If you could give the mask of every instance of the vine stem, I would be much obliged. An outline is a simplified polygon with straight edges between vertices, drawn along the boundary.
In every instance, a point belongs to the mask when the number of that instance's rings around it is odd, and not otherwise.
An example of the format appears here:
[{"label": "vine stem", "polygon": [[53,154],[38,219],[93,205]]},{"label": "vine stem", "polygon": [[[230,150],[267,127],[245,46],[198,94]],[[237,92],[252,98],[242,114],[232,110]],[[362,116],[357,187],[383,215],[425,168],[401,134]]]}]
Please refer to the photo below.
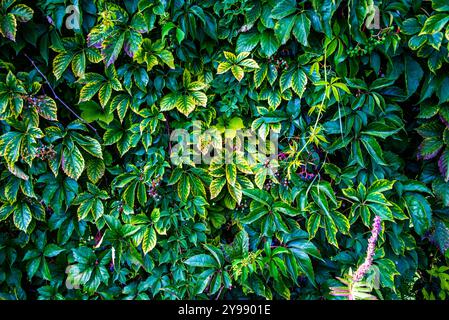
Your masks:
[{"label": "vine stem", "polygon": [[168,143],[169,151],[169,155],[171,155],[172,146],[170,138],[171,134],[171,132],[169,122],[168,115],[164,113],[166,128],[168,136]]},{"label": "vine stem", "polygon": [[47,78],[43,73],[37,66],[35,62],[33,61],[25,52],[24,55],[30,62],[36,70],[41,76],[44,80],[50,89],[55,99],[57,100],[69,111],[77,118],[87,125],[87,126],[97,134],[97,131],[95,127],[94,127],[85,120],[82,118],[69,106],[57,95],[53,87],[50,83]]},{"label": "vine stem", "polygon": [[[327,46],[328,45],[324,46],[324,79],[325,85],[323,97],[321,101],[321,106],[323,106],[326,99],[326,92],[328,84],[327,81]],[[317,117],[313,127],[313,132],[315,132],[321,119],[323,111],[323,107],[322,107],[320,108],[319,108]],[[307,147],[310,143],[310,136],[297,154],[295,158],[295,161],[297,161],[299,157],[300,157],[302,153]]]},{"label": "vine stem", "polygon": [[215,300],[218,300],[221,294],[224,287],[223,284],[220,288],[220,289],[217,296],[216,296]]}]

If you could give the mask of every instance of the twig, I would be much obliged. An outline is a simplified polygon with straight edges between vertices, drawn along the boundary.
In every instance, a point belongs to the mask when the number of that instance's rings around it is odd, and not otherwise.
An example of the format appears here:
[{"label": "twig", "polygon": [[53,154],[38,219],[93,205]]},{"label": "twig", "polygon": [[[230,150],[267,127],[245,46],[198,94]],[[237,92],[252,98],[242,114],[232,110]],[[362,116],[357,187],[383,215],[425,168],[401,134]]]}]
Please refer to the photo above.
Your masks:
[{"label": "twig", "polygon": [[70,107],[57,95],[54,89],[50,83],[47,78],[37,66],[35,63],[28,55],[24,53],[24,56],[30,61],[33,66],[37,71],[43,78],[50,89],[55,99],[59,101],[65,108],[73,114],[73,115],[84,123],[97,134],[97,130],[90,124],[82,118]]},{"label": "twig", "polygon": [[170,128],[169,124],[168,115],[164,113],[164,116],[166,120],[165,122],[166,126],[166,128],[168,136],[169,152],[169,157],[171,154],[172,146],[170,138],[171,134]]},{"label": "twig", "polygon": [[221,294],[224,287],[223,284],[220,288],[220,289],[217,296],[216,296],[215,300],[218,300]]}]

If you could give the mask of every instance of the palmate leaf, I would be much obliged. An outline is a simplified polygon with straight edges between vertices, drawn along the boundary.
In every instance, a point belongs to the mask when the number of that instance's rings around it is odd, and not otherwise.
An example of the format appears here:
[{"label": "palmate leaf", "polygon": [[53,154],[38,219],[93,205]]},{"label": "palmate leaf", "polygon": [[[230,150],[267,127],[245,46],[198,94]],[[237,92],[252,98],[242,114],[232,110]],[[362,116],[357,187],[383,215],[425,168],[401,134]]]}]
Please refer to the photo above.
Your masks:
[{"label": "palmate leaf", "polygon": [[178,97],[176,101],[176,106],[177,110],[184,114],[184,115],[188,117],[191,112],[195,110],[195,99],[190,95],[180,94],[182,95],[178,95]]},{"label": "palmate leaf", "polygon": [[[0,288],[0,299],[63,299],[73,297],[85,299],[220,299],[233,298],[298,299],[320,297],[331,300],[326,284],[336,299],[352,299],[448,298],[446,216],[449,203],[449,79],[447,75],[449,30],[449,5],[447,0],[425,1],[425,13],[414,1],[403,1],[380,12],[380,29],[370,30],[378,1],[216,1],[116,1],[82,1],[78,12],[65,12],[66,6],[44,4],[64,1],[36,1],[28,7],[17,0],[0,0]],[[224,135],[236,147],[234,163],[196,163],[197,156],[207,156],[207,146],[222,147],[222,139],[203,133],[209,128]],[[352,283],[350,267],[361,264],[374,217],[382,219],[380,235],[363,281]],[[201,133],[197,149],[169,140],[175,129]],[[81,28],[76,30],[64,25],[79,16]],[[273,151],[273,160],[265,163],[262,151]],[[269,133],[277,134],[277,143],[268,142]],[[432,291],[415,292],[417,278],[421,287]],[[252,138],[268,138],[253,147]],[[332,278],[341,274],[341,285]]]}]

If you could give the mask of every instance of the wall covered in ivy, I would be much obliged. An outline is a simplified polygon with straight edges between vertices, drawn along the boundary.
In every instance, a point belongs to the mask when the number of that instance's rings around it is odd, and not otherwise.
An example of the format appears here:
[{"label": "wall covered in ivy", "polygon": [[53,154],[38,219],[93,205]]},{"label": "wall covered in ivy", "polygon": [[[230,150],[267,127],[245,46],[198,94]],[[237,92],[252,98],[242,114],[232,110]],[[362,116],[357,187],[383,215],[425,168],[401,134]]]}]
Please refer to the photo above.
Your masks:
[{"label": "wall covered in ivy", "polygon": [[92,0],[0,0],[0,299],[445,299],[449,291],[449,55],[449,3],[445,0],[303,0],[160,0]]}]

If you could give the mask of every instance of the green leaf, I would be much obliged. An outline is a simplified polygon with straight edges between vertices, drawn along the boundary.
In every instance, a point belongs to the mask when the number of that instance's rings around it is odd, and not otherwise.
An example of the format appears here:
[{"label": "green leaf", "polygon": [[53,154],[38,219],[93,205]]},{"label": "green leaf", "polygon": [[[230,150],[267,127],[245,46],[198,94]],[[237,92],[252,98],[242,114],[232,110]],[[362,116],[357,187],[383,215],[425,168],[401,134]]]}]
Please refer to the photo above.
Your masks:
[{"label": "green leaf", "polygon": [[409,96],[415,93],[424,74],[424,73],[419,63],[415,61],[415,60],[408,56],[406,56],[405,59],[405,65],[404,63],[405,71],[404,69],[406,83],[407,95]]},{"label": "green leaf", "polygon": [[179,96],[177,93],[170,93],[162,98],[160,102],[160,110],[163,111],[169,111],[175,108],[176,107]]},{"label": "green leaf", "polygon": [[395,183],[395,181],[391,181],[384,179],[380,179],[375,181],[374,181],[368,189],[368,193],[374,193],[378,192],[381,193],[392,189],[392,188]]},{"label": "green leaf", "polygon": [[420,35],[427,34],[434,34],[440,31],[449,21],[449,14],[445,13],[438,13],[427,18],[421,30]]},{"label": "green leaf", "polygon": [[267,206],[270,207],[271,203],[272,203],[273,199],[269,193],[263,190],[253,189],[246,189],[242,190],[243,194],[258,202]]},{"label": "green leaf", "polygon": [[296,216],[300,214],[300,211],[283,202],[278,202],[280,201],[276,202],[275,202],[272,207],[273,210],[282,214],[290,216]]},{"label": "green leaf", "polygon": [[[278,49],[280,45],[280,44],[275,35],[269,31],[265,31],[262,35],[260,39],[261,47],[261,51],[260,49],[261,54],[267,57],[271,57]],[[249,50],[244,50],[247,51],[251,51]]]},{"label": "green leaf", "polygon": [[418,234],[422,236],[431,226],[432,216],[432,211],[429,203],[425,197],[419,194],[415,193],[409,193],[404,196],[406,206],[409,213],[412,219],[414,229]]},{"label": "green leaf", "polygon": [[445,12],[449,11],[449,3],[445,0],[432,0],[432,8],[436,11],[441,12]]},{"label": "green leaf", "polygon": [[235,164],[227,164],[225,167],[226,174],[226,178],[229,184],[234,186],[237,178],[237,169]]},{"label": "green leaf", "polygon": [[234,76],[239,82],[243,79],[244,75],[244,73],[243,68],[237,65],[233,65],[231,68],[231,70]]},{"label": "green leaf", "polygon": [[221,177],[223,178],[218,178],[211,181],[210,187],[211,199],[216,198],[223,188],[227,181],[225,177]]},{"label": "green leaf", "polygon": [[56,102],[52,99],[48,97],[45,97],[38,102],[38,111],[39,115],[48,120],[57,121],[57,107]]},{"label": "green leaf", "polygon": [[106,65],[108,67],[113,64],[118,57],[120,52],[121,52],[124,42],[125,38],[125,33],[121,33],[118,37],[112,36],[108,37],[103,43],[102,46],[102,50],[101,52]]},{"label": "green leaf", "polygon": [[193,256],[186,260],[184,263],[190,266],[197,267],[217,268],[218,267],[217,262],[212,256],[205,254],[199,254],[194,256]]},{"label": "green leaf", "polygon": [[379,144],[376,139],[370,136],[364,135],[362,135],[361,139],[360,139],[368,152],[372,158],[374,163],[376,163],[380,165],[386,166],[385,160],[383,158],[383,153],[381,148]]},{"label": "green leaf", "polygon": [[303,94],[305,91],[307,83],[308,82],[306,74],[300,69],[299,69],[293,74],[291,87],[296,94],[301,98]]},{"label": "green leaf", "polygon": [[179,96],[176,102],[176,108],[182,113],[186,116],[188,116],[195,108],[195,101],[193,97],[189,95],[179,95]]},{"label": "green leaf", "polygon": [[318,214],[313,214],[308,218],[307,223],[307,231],[309,235],[309,239],[313,239],[315,236],[320,226],[321,220],[321,216]]},{"label": "green leaf", "polygon": [[180,182],[178,184],[178,189],[177,187],[178,193],[178,195],[182,202],[186,202],[190,193],[190,187],[191,189],[190,181],[189,177],[187,175],[183,175],[181,178]]},{"label": "green leaf", "polygon": [[337,231],[338,231],[334,221],[331,217],[327,216],[324,217],[324,220],[325,232],[328,242],[338,248],[338,243],[336,237]]},{"label": "green leaf", "polygon": [[380,280],[383,286],[393,289],[397,286],[395,286],[394,277],[396,275],[400,275],[400,274],[397,270],[396,266],[394,262],[388,259],[380,259],[375,262],[375,266],[376,265],[379,267],[380,275]]},{"label": "green leaf", "polygon": [[260,39],[260,34],[256,32],[247,32],[249,33],[244,33],[240,34],[237,40],[236,51],[238,53],[245,52],[249,52],[253,50],[259,43]]},{"label": "green leaf", "polygon": [[278,21],[275,26],[274,30],[277,38],[281,45],[283,45],[287,43],[287,42],[290,38],[292,30],[295,24],[296,18],[297,17],[293,15],[284,18]]},{"label": "green leaf", "polygon": [[10,13],[14,15],[19,22],[27,22],[32,19],[34,11],[29,7],[23,4],[17,4],[11,9]]},{"label": "green leaf", "polygon": [[[70,64],[74,56],[72,52],[65,52],[58,54],[53,60],[53,74],[55,75],[56,79],[59,79]],[[87,98],[86,101],[88,100]]]},{"label": "green leaf", "polygon": [[0,18],[0,32],[2,35],[10,40],[15,41],[16,34],[17,28],[17,22],[15,17],[12,13],[8,13],[6,14],[2,13],[2,15]]},{"label": "green leaf", "polygon": [[296,5],[296,1],[294,0],[282,0],[277,2],[277,3],[274,7],[271,12],[271,17],[275,19],[281,19],[290,15],[296,12],[297,10]]},{"label": "green leaf", "polygon": [[371,203],[367,205],[373,213],[377,215],[383,220],[390,221],[394,221],[394,218],[392,212],[388,206],[376,203]]},{"label": "green leaf", "polygon": [[93,183],[97,183],[103,176],[105,172],[105,165],[102,159],[96,158],[88,158],[86,162],[86,169],[89,180]]},{"label": "green leaf", "polygon": [[298,42],[302,44],[303,46],[307,46],[309,45],[308,40],[308,36],[310,32],[311,23],[306,14],[304,13],[299,15],[296,18],[295,25],[293,29],[293,33]]},{"label": "green leaf", "polygon": [[14,225],[19,229],[25,232],[27,231],[28,227],[30,224],[32,219],[32,215],[31,211],[29,207],[26,203],[22,203],[17,205],[15,210],[13,216]]},{"label": "green leaf", "polygon": [[61,166],[64,172],[70,177],[76,180],[79,178],[84,170],[85,163],[82,155],[77,146],[73,146],[71,150],[67,148],[68,147],[63,148],[63,152],[61,160]]},{"label": "green leaf", "polygon": [[156,245],[157,241],[157,237],[156,232],[153,227],[147,227],[145,230],[142,242],[142,248],[143,252],[145,255],[153,249]]},{"label": "green leaf", "polygon": [[44,256],[47,257],[54,257],[65,251],[65,249],[58,246],[59,245],[53,244],[48,244],[45,248],[44,252]]}]

